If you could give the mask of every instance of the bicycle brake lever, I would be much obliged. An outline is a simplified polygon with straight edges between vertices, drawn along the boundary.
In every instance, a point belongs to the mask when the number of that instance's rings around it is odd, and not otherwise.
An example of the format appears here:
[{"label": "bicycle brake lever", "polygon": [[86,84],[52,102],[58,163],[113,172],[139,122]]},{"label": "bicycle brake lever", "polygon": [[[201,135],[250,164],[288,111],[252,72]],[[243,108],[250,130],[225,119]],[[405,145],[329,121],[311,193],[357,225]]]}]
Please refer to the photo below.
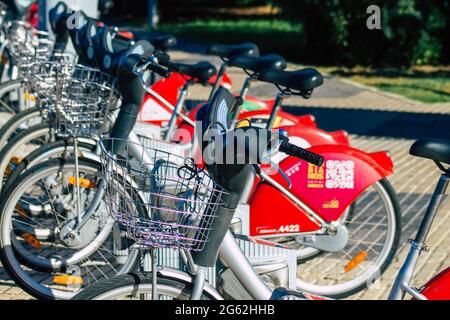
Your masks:
[{"label": "bicycle brake lever", "polygon": [[280,175],[281,175],[288,185],[288,189],[291,189],[292,187],[292,182],[291,180],[281,168],[274,162],[270,160],[269,159],[266,163],[270,164],[272,166],[270,167],[275,167]]},{"label": "bicycle brake lever", "polygon": [[158,59],[156,57],[152,56],[146,60],[146,62],[141,65],[138,65],[134,67],[133,73],[139,77],[144,87],[147,86],[147,80],[149,80],[145,78],[146,71],[148,71],[149,66],[153,64],[157,64],[158,63]]}]

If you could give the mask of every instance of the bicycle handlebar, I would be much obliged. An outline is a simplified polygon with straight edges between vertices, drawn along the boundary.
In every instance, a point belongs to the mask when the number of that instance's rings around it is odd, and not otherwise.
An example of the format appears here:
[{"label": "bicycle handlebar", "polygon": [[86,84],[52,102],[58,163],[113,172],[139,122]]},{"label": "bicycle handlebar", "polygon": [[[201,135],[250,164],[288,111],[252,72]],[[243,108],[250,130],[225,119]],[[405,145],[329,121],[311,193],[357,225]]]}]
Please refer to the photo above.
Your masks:
[{"label": "bicycle handlebar", "polygon": [[171,58],[167,53],[160,51],[155,50],[153,54],[155,58],[157,58],[159,64],[166,67],[172,67]]},{"label": "bicycle handlebar", "polygon": [[171,73],[170,70],[169,70],[158,64],[152,64],[146,69],[156,73],[161,76],[165,78],[167,78],[169,77]]},{"label": "bicycle handlebar", "polygon": [[283,141],[279,147],[279,151],[288,155],[291,156],[298,158],[307,162],[320,167],[324,164],[324,160],[323,156],[314,153],[302,148],[290,143],[287,141]]}]

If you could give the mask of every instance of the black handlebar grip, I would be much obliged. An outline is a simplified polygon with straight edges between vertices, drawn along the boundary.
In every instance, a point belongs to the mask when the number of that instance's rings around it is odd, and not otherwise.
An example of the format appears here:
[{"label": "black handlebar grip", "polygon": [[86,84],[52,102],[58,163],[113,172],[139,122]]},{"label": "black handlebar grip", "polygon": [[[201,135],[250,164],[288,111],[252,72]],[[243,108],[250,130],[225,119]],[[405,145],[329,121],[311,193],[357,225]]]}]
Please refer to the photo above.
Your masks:
[{"label": "black handlebar grip", "polygon": [[280,146],[279,151],[286,154],[291,156],[296,157],[307,162],[315,165],[321,167],[324,163],[324,158],[320,155],[314,153],[297,146],[286,141],[283,141]]},{"label": "black handlebar grip", "polygon": [[165,78],[166,78],[170,77],[171,73],[170,71],[163,67],[159,65],[155,64],[151,64],[148,69],[152,71]]},{"label": "black handlebar grip", "polygon": [[154,51],[153,55],[158,59],[158,63],[163,66],[170,67],[171,65],[171,58],[167,53],[160,51]]}]

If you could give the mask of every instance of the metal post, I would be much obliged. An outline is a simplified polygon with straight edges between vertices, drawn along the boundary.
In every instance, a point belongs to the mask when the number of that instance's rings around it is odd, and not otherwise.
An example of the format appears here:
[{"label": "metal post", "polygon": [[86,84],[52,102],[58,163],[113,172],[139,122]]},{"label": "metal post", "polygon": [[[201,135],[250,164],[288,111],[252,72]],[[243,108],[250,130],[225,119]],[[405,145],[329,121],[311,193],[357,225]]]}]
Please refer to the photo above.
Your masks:
[{"label": "metal post", "polygon": [[[247,95],[251,85],[253,78],[249,77],[247,77],[241,90],[240,97],[245,101]],[[242,105],[238,105],[234,111],[233,112],[233,116],[232,121],[235,122],[236,122],[239,116],[241,109]]]},{"label": "metal post", "polygon": [[197,267],[194,285],[190,299],[191,300],[200,300],[202,295],[205,283],[206,275],[206,268],[204,267],[199,267],[201,266]]},{"label": "metal post", "polygon": [[151,249],[152,269],[152,300],[157,300],[157,250],[159,249],[155,248],[153,248]]},{"label": "metal post", "polygon": [[191,82],[187,81],[184,86],[180,89],[178,101],[172,114],[169,122],[167,131],[164,138],[164,141],[170,141],[171,138],[176,127],[177,121],[179,118],[179,114],[181,113],[183,105],[184,105],[190,83]]},{"label": "metal post", "polygon": [[76,207],[77,213],[78,221],[81,221],[82,217],[81,216],[81,194],[80,190],[79,171],[78,151],[78,143],[76,138],[74,136],[74,140],[73,145],[74,143],[75,161],[76,189],[76,194],[77,200],[76,198],[76,203],[77,209]]},{"label": "metal post", "polygon": [[284,99],[284,95],[283,93],[279,93],[276,98],[270,117],[266,126],[266,129],[272,129],[279,112],[280,109]]},{"label": "metal post", "polygon": [[214,84],[208,100],[208,101],[212,99],[215,93],[219,87],[228,66],[226,62],[224,62],[221,66],[217,75],[217,78],[215,83]]},{"label": "metal post", "polygon": [[150,31],[152,31],[156,28],[159,21],[159,19],[157,9],[157,0],[148,0],[148,27]]}]

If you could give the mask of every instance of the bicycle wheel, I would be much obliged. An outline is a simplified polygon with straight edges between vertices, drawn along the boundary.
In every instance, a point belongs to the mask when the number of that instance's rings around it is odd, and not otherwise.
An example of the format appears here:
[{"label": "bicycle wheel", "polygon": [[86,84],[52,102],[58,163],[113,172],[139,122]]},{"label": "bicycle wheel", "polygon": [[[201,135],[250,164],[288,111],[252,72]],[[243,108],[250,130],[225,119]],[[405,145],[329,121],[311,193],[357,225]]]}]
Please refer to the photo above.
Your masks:
[{"label": "bicycle wheel", "polygon": [[37,106],[23,111],[15,115],[10,119],[1,127],[0,132],[0,150],[7,144],[9,140],[19,133],[35,125],[43,122],[43,118],[40,110]]},{"label": "bicycle wheel", "polygon": [[[4,196],[0,211],[0,258],[6,272],[26,292],[38,298],[49,299],[69,299],[82,289],[99,280],[111,277],[120,273],[130,272],[136,265],[138,251],[125,248],[118,248],[115,244],[113,235],[114,221],[108,215],[103,202],[88,221],[74,237],[63,237],[64,231],[70,227],[76,216],[76,194],[74,185],[75,167],[75,160],[54,159],[39,164],[20,177]],[[79,163],[80,178],[84,186],[81,190],[81,212],[89,207],[101,182],[101,163],[80,158]]]},{"label": "bicycle wheel", "polygon": [[394,190],[388,181],[384,179],[376,183],[365,191],[354,203],[352,209],[339,221],[348,230],[348,238],[344,248],[337,252],[323,252],[300,245],[293,238],[286,238],[282,243],[294,249],[315,251],[319,253],[314,258],[299,260],[297,271],[298,276],[297,283],[297,289],[315,294],[337,298],[343,298],[360,291],[366,288],[379,278],[392,261],[397,250],[401,233],[401,217],[400,208]]},{"label": "bicycle wheel", "polygon": [[[6,192],[18,177],[34,166],[44,161],[57,158],[69,158],[74,156],[73,145],[71,141],[57,141],[35,150],[26,157],[13,169],[8,177],[7,177],[3,187],[2,192]],[[93,140],[91,143],[80,141],[78,143],[78,152],[81,152],[81,156],[84,157],[88,154],[94,153],[96,148],[96,144]]]},{"label": "bicycle wheel", "polygon": [[[103,281],[100,281],[89,287],[73,297],[73,300],[150,300],[152,297],[152,291],[153,287],[151,275],[140,274],[127,274],[119,275]],[[157,286],[158,300],[189,300],[192,288],[191,286],[179,281],[165,277],[159,273],[157,280]],[[213,297],[204,292],[200,300],[215,300]]]},{"label": "bicycle wheel", "polygon": [[12,171],[16,165],[20,163],[23,158],[36,149],[50,143],[53,138],[52,135],[52,131],[48,124],[43,124],[34,126],[22,132],[15,137],[4,147],[0,153],[0,192],[8,176]]},{"label": "bicycle wheel", "polygon": [[15,80],[8,81],[0,85],[0,112],[4,112],[13,114],[24,110],[31,106],[35,103],[33,95],[28,92],[24,79],[19,79]]}]

